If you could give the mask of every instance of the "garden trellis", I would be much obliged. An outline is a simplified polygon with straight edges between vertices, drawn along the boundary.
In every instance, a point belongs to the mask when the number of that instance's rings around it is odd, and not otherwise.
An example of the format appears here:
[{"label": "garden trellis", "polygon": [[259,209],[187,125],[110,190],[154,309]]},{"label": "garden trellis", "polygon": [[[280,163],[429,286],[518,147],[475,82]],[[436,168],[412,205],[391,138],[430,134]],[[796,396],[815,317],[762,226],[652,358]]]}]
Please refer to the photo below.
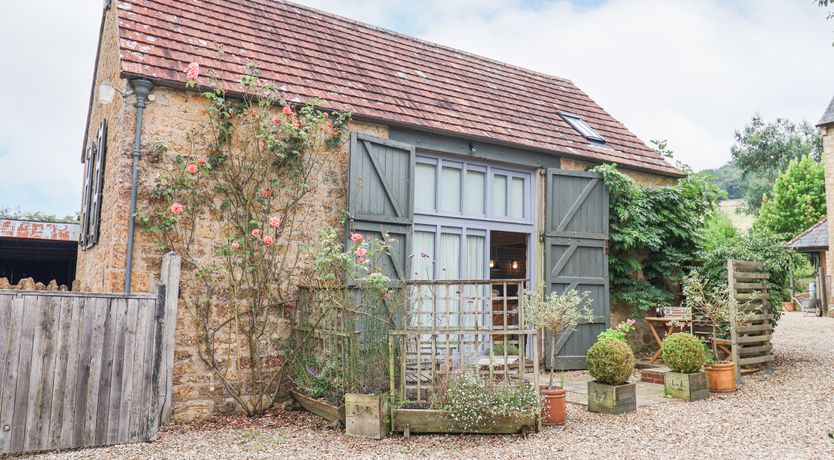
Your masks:
[{"label": "garden trellis", "polygon": [[474,368],[490,381],[501,380],[517,382],[520,386],[525,384],[525,374],[528,369],[532,372],[534,388],[538,388],[539,368],[538,359],[527,360],[528,347],[535,347],[537,330],[525,328],[524,311],[518,297],[525,287],[526,280],[435,280],[431,281],[408,281],[400,294],[400,327],[389,332],[389,364],[390,386],[403,399],[419,405],[428,405],[451,372],[465,368]]}]

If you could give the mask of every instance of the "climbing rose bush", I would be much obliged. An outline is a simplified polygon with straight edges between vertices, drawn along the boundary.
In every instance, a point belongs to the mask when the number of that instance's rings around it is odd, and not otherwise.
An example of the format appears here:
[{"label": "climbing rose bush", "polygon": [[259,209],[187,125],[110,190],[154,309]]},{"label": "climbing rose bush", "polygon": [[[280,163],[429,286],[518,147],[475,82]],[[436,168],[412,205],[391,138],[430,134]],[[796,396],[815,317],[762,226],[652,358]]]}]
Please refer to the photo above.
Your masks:
[{"label": "climbing rose bush", "polygon": [[[239,98],[227,94],[228,83],[215,74],[204,72],[196,61],[184,69],[188,87],[201,93],[207,122],[189,134],[190,151],[169,152],[164,144],[154,144],[145,157],[152,170],[143,172],[145,201],[136,218],[154,236],[160,248],[180,253],[184,262],[182,303],[196,326],[199,356],[230,396],[249,415],[260,415],[274,404],[286,379],[286,363],[293,360],[294,347],[286,338],[287,319],[294,302],[294,289],[303,273],[301,261],[312,256],[304,254],[319,250],[316,245],[295,244],[316,237],[302,231],[318,204],[311,198],[335,151],[342,145],[350,113],[328,113],[318,109],[315,100],[297,104],[288,102],[272,83],[262,80],[256,68],[250,66],[234,88]],[[212,242],[213,222],[220,223]]]}]

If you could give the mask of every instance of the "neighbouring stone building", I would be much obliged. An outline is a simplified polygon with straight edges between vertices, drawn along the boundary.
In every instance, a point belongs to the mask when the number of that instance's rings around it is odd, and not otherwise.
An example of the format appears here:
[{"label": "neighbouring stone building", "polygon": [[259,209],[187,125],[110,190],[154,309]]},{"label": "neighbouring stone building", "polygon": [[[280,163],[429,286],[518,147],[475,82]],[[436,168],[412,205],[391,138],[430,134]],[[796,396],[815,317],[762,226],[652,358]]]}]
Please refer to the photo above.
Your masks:
[{"label": "neighbouring stone building", "polygon": [[[552,288],[575,286],[593,291],[601,320],[588,324],[565,349],[565,359],[583,356],[587,341],[608,325],[610,315],[604,242],[607,235],[607,193],[600,181],[584,171],[597,163],[615,163],[642,185],[670,184],[683,175],[568,80],[527,70],[279,0],[181,2],[174,0],[133,0],[105,2],[82,159],[88,163],[82,250],[78,257],[77,280],[84,291],[119,291],[125,288],[133,156],[139,100],[147,96],[141,127],[141,154],[162,143],[170,155],[191,155],[188,134],[205,129],[207,118],[201,95],[185,87],[185,68],[194,61],[232,88],[251,63],[295,103],[318,97],[323,110],[352,111],[351,142],[346,142],[322,175],[309,204],[316,208],[301,235],[311,242],[322,225],[338,225],[342,212],[366,205],[348,200],[356,185],[350,178],[359,176],[380,182],[366,190],[404,201],[407,216],[385,216],[361,222],[372,234],[383,220],[397,228],[406,250],[435,252],[445,277],[513,276],[548,280]],[[174,380],[174,416],[184,420],[227,408],[222,388],[196,356],[194,325],[182,308],[177,323]],[[158,275],[161,253],[147,231],[137,226],[130,284],[133,291],[150,291]],[[391,172],[361,170],[363,162],[350,160],[366,154],[406,168],[404,177],[393,177],[400,192],[388,190],[382,177]],[[222,223],[208,220],[198,228],[197,244],[211,257]],[[140,184],[157,174],[159,166],[143,157],[139,160]]]},{"label": "neighbouring stone building", "polygon": [[[823,138],[823,159],[825,182],[827,214],[826,227],[829,222],[834,221],[834,98],[832,98],[825,112],[817,124],[817,126],[820,130]],[[830,257],[825,257],[825,272],[829,278],[834,271],[834,260]],[[827,247],[831,247],[833,243],[834,233],[827,231],[828,242]],[[828,300],[827,304],[831,304],[833,292],[828,288]],[[829,309],[829,313],[834,310]]]}]

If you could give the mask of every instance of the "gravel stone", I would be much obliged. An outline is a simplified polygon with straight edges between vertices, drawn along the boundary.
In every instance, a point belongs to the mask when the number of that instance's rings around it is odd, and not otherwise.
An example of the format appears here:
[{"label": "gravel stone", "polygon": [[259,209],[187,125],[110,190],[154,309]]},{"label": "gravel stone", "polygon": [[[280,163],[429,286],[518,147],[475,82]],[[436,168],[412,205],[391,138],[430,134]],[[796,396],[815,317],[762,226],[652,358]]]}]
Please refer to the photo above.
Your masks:
[{"label": "gravel stone", "polygon": [[787,313],[778,324],[773,340],[776,358],[772,376],[761,373],[746,377],[738,392],[731,394],[714,394],[706,400],[688,403],[679,401],[639,408],[636,412],[615,416],[588,413],[583,406],[568,404],[568,423],[562,427],[547,428],[526,438],[519,436],[455,436],[415,435],[408,439],[398,436],[380,441],[357,440],[345,436],[316,417],[302,412],[283,412],[254,421],[236,417],[198,424],[173,426],[164,431],[155,443],[133,444],[42,455],[38,458],[75,459],[210,459],[241,459],[308,458],[317,460],[356,458],[514,458],[732,459],[834,459],[834,444],[829,437],[834,423],[834,318],[803,317],[801,313]]}]

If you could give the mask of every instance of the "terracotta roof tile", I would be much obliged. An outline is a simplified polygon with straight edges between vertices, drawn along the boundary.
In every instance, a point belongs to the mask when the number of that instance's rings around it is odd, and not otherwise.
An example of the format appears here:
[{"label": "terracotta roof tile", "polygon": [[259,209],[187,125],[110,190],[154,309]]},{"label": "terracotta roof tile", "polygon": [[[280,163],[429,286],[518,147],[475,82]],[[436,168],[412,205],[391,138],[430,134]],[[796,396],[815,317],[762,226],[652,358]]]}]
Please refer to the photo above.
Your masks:
[{"label": "terracotta roof tile", "polygon": [[[325,108],[352,111],[356,117],[392,121],[398,124],[484,139],[598,161],[616,162],[625,166],[678,176],[682,174],[566,79],[538,73],[280,0],[132,0],[118,2],[121,65],[123,74],[148,77],[174,84],[185,83],[185,67],[191,62],[199,62],[204,71],[213,71],[230,91],[243,90],[236,83],[245,71],[244,65],[252,63],[264,78],[285,89],[288,100],[319,98]],[[605,138],[607,149],[591,144],[557,115],[558,110],[579,115]]]}]

